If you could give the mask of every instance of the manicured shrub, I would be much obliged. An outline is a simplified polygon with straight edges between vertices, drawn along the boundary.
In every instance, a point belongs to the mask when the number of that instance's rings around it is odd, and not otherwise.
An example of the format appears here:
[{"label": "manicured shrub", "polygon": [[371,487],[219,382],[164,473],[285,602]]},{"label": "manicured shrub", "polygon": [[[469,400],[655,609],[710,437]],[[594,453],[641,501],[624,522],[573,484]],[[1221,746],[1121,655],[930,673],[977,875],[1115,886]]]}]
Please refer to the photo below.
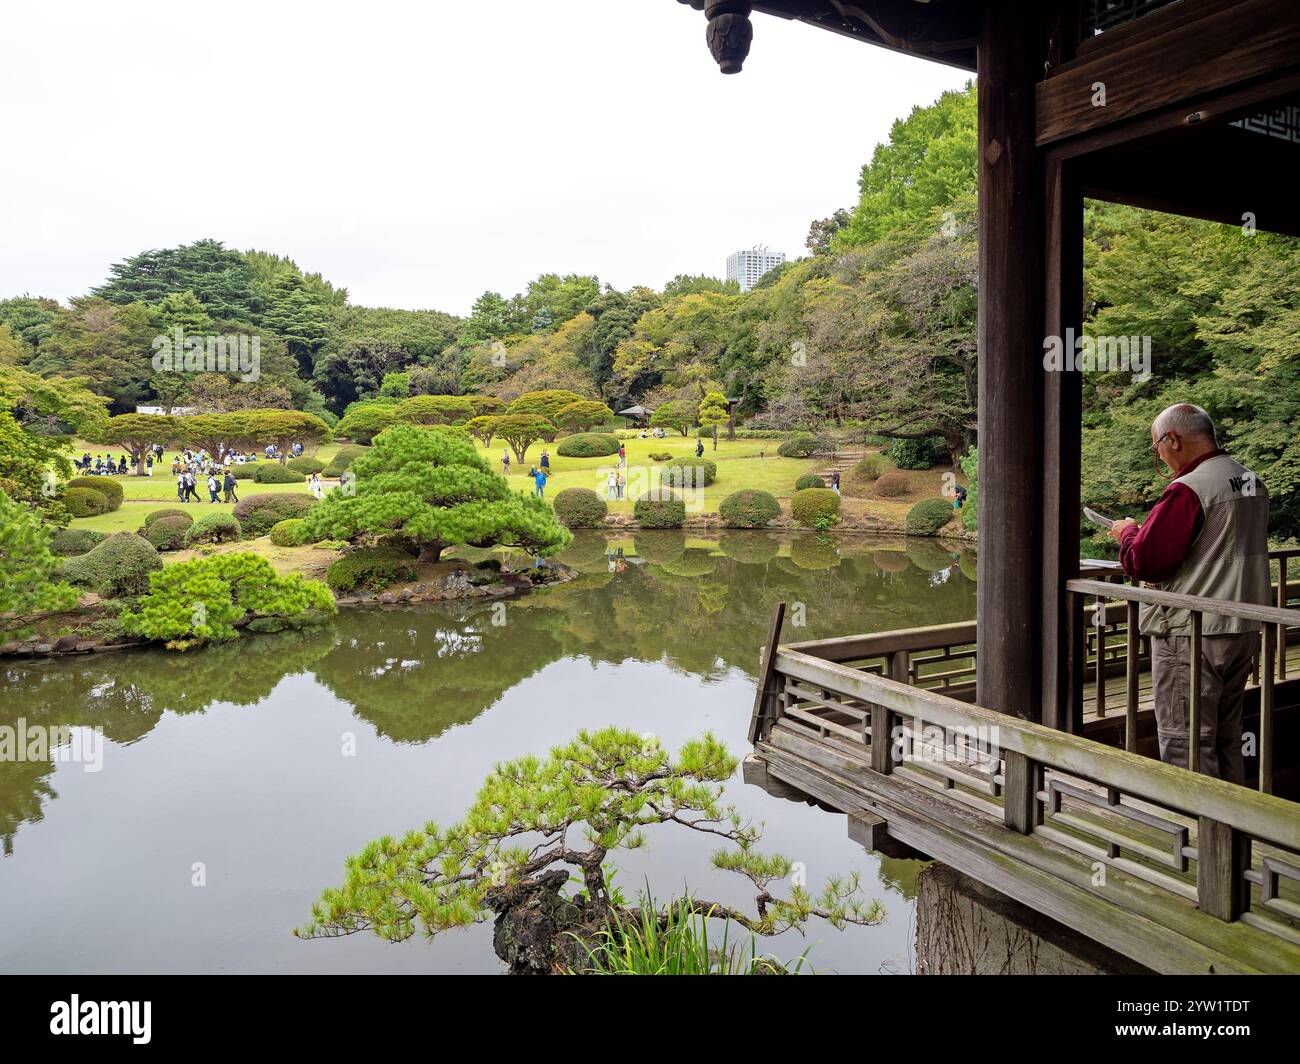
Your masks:
[{"label": "manicured shrub", "polygon": [[639,533],[634,537],[634,548],[636,555],[651,564],[662,565],[672,564],[682,558],[686,550],[686,539],[684,534],[678,531],[651,534]]},{"label": "manicured shrub", "polygon": [[237,624],[248,619],[250,628],[263,631],[302,626],[324,618],[336,610],[333,598],[325,584],[296,575],[279,576],[266,560],[250,553],[229,553],[171,565],[152,576],[148,594],[141,598],[137,610],[122,613],[122,626],[128,633],[164,641],[170,649],[184,649],[211,640],[226,640],[238,637]]},{"label": "manicured shrub", "polygon": [[326,573],[326,582],[337,594],[359,590],[380,591],[400,581],[414,580],[418,574],[417,559],[392,545],[353,550],[330,565]]},{"label": "manicured shrub", "polygon": [[149,574],[163,566],[157,551],[146,539],[133,533],[119,533],[108,537],[84,555],[70,559],[62,565],[62,576],[69,582],[90,588],[102,597],[135,596],[147,590]]},{"label": "manicured shrub", "polygon": [[883,550],[872,553],[872,562],[883,572],[905,572],[910,566],[910,562],[905,552],[894,550]]},{"label": "manicured shrub", "polygon": [[803,490],[809,488],[821,488],[826,486],[821,476],[814,474],[804,474],[797,479],[794,486],[796,491]]},{"label": "manicured shrub", "polygon": [[607,503],[594,490],[583,488],[567,488],[557,494],[552,504],[557,518],[568,528],[590,528],[599,526],[603,523],[608,510]]},{"label": "manicured shrub", "polygon": [[781,514],[779,503],[771,493],[760,490],[740,490],[729,495],[719,504],[719,512],[726,526],[732,528],[760,528],[768,525]]},{"label": "manicured shrub", "polygon": [[266,484],[277,484],[300,483],[305,482],[305,475],[287,466],[282,466],[275,462],[257,463],[253,478],[254,482]]},{"label": "manicured shrub", "polygon": [[288,468],[307,475],[322,472],[326,467],[326,463],[314,457],[304,455],[295,458],[289,459],[286,464]]},{"label": "manicured shrub", "polygon": [[953,507],[947,500],[940,498],[928,498],[920,501],[909,511],[906,520],[906,530],[908,534],[922,536],[933,536],[956,515]]},{"label": "manicured shrub", "polygon": [[187,514],[175,517],[162,517],[147,525],[145,535],[149,542],[159,551],[179,550],[186,545],[187,532],[194,522]]},{"label": "manicured shrub", "polygon": [[777,449],[780,456],[804,458],[809,457],[815,452],[817,445],[816,440],[811,436],[806,435],[791,438],[782,442]]},{"label": "manicured shrub", "polygon": [[184,510],[176,508],[164,508],[150,512],[144,519],[144,527],[147,529],[156,521],[166,517],[172,517],[183,518],[187,524],[192,523],[193,519],[190,513]]},{"label": "manicured shrub", "polygon": [[269,537],[272,543],[278,546],[297,546],[306,543],[302,518],[290,518],[277,523],[269,530]]},{"label": "manicured shrub", "polygon": [[232,542],[241,536],[241,526],[239,521],[228,513],[211,513],[200,518],[187,528],[185,534],[185,546],[208,543]]},{"label": "manicured shrub", "polygon": [[367,452],[369,448],[354,444],[346,444],[339,449],[322,472],[323,476],[334,478],[339,477],[342,472],[350,468],[353,461]]},{"label": "manicured shrub", "polygon": [[98,492],[106,498],[106,507],[105,512],[117,510],[122,504],[124,496],[124,490],[121,484],[110,477],[104,476],[84,476],[71,479],[67,484],[67,488],[87,488]]},{"label": "manicured shrub", "polygon": [[673,488],[692,488],[705,487],[713,484],[716,478],[717,466],[715,462],[704,458],[687,457],[675,459],[664,467],[663,481]]},{"label": "manicured shrub", "polygon": [[875,481],[888,470],[888,465],[884,458],[876,453],[865,456],[854,465],[854,474],[864,480]]},{"label": "manicured shrub", "polygon": [[235,505],[233,515],[238,520],[245,535],[251,538],[266,535],[275,524],[287,519],[304,517],[316,502],[309,495],[282,493],[253,495],[243,499]]},{"label": "manicured shrub", "polygon": [[831,489],[821,488],[808,488],[796,492],[792,498],[791,513],[796,523],[800,526],[819,529],[829,527],[837,521],[840,502],[840,496]]},{"label": "manicured shrub", "polygon": [[68,511],[75,518],[96,516],[108,511],[109,503],[106,497],[101,493],[88,488],[74,487],[65,490],[63,500]]},{"label": "manicured shrub", "polygon": [[922,439],[897,439],[892,442],[886,452],[888,458],[898,469],[921,470],[929,469],[948,458],[948,451],[940,437],[930,437]]},{"label": "manicured shrub", "polygon": [[685,521],[685,501],[670,492],[660,490],[640,497],[634,502],[634,515],[641,527],[649,529],[660,528],[680,528]]},{"label": "manicured shrub", "polygon": [[884,473],[875,480],[874,489],[877,494],[884,497],[900,497],[909,493],[910,485],[906,476],[897,472]]},{"label": "manicured shrub", "polygon": [[674,457],[672,453],[668,452],[653,452],[648,455],[652,460],[661,462],[670,461]]},{"label": "manicured shrub", "polygon": [[243,464],[232,467],[232,474],[237,481],[250,481],[254,479],[255,472],[259,466],[258,464]]},{"label": "manicured shrub", "polygon": [[614,435],[597,433],[578,433],[563,438],[558,444],[557,452],[560,456],[585,458],[590,457],[601,457],[616,454],[619,448],[619,441]]},{"label": "manicured shrub", "polygon": [[76,556],[87,553],[105,538],[106,534],[82,528],[60,528],[55,530],[51,539],[50,549],[53,554],[65,557]]}]

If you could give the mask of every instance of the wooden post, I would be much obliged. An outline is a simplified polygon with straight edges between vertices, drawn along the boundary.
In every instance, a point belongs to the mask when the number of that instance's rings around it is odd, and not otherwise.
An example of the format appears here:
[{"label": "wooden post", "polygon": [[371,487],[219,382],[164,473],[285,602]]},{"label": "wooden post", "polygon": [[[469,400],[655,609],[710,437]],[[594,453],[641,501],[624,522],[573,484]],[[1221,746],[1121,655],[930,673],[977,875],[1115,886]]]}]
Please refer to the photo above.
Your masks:
[{"label": "wooden post", "polygon": [[[979,322],[979,440],[981,471],[979,518],[977,702],[983,706],[1035,720],[1041,715],[1042,660],[1041,569],[1043,564],[1042,445],[1044,392],[1042,306],[1044,241],[1042,156],[1035,144],[1035,82],[1042,72],[1047,36],[1042,26],[1043,5],[1032,0],[1009,0],[985,6],[978,42]],[[1060,462],[1060,453],[1047,456],[1051,462]]]},{"label": "wooden post", "polygon": [[781,693],[776,685],[776,657],[786,605],[783,601],[775,606],[767,641],[760,664],[761,668],[748,736],[751,745],[756,744],[760,739],[765,738],[772,721],[779,715],[779,707],[775,704]]},{"label": "wooden post", "polygon": [[1191,614],[1190,661],[1190,676],[1188,696],[1188,768],[1193,772],[1199,772],[1200,768],[1199,733],[1200,715],[1200,698],[1199,683],[1202,660],[1202,616],[1199,611],[1192,610]]},{"label": "wooden post", "polygon": [[1258,750],[1258,790],[1269,795],[1273,792],[1273,746],[1274,724],[1273,720],[1275,699],[1274,684],[1274,660],[1278,630],[1285,632],[1282,626],[1263,625],[1263,659],[1260,670],[1260,696]]},{"label": "wooden post", "polygon": [[1127,623],[1125,727],[1125,749],[1129,752],[1137,752],[1137,727],[1141,648],[1140,621],[1140,611],[1138,603],[1129,600],[1126,604]]},{"label": "wooden post", "polygon": [[1004,782],[1003,787],[1004,809],[1004,821],[1006,826],[1022,834],[1031,834],[1039,818],[1039,809],[1037,795],[1039,770],[1037,764],[1021,753],[1004,750]]},{"label": "wooden post", "polygon": [[1248,895],[1243,874],[1250,861],[1250,841],[1248,836],[1234,830],[1230,825],[1203,816],[1198,818],[1198,836],[1197,841],[1198,863],[1197,884],[1198,906],[1202,912],[1225,921],[1236,921],[1248,906]]},{"label": "wooden post", "polygon": [[[1284,555],[1279,558],[1279,576],[1277,602],[1278,608],[1287,608],[1288,586],[1287,573],[1288,557]],[[1286,625],[1277,625],[1278,644],[1277,663],[1277,679],[1286,680]]]},{"label": "wooden post", "polygon": [[[1074,703],[1069,608],[1064,582],[1076,576],[1079,567],[1080,455],[1082,409],[1082,374],[1066,372],[1043,372],[1044,407],[1042,487],[1043,492],[1041,590],[1043,656],[1041,722],[1067,732],[1082,726],[1082,706]],[[1061,337],[1082,332],[1083,282],[1083,195],[1075,163],[1050,158],[1046,165],[1044,292],[1044,334]],[[1072,51],[1072,40],[1059,42],[1066,53]],[[1078,673],[1081,695],[1082,661]]]}]

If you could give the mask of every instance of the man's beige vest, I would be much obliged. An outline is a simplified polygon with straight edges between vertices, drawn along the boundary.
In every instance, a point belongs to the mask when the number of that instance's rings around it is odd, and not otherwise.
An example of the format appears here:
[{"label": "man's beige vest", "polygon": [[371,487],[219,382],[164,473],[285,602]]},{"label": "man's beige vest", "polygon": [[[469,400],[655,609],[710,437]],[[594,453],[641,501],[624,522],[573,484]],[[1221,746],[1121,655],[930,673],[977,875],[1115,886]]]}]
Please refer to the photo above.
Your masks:
[{"label": "man's beige vest", "polygon": [[[1268,497],[1264,484],[1255,474],[1226,454],[1206,459],[1188,474],[1174,479],[1197,493],[1202,509],[1204,522],[1184,561],[1167,581],[1153,586],[1175,593],[1264,605],[1271,603],[1267,536],[1268,520]],[[1143,605],[1140,626],[1142,633],[1158,635],[1190,635],[1190,614],[1187,610]],[[1202,633],[1208,636],[1260,630],[1259,622],[1208,613],[1202,615]]]}]

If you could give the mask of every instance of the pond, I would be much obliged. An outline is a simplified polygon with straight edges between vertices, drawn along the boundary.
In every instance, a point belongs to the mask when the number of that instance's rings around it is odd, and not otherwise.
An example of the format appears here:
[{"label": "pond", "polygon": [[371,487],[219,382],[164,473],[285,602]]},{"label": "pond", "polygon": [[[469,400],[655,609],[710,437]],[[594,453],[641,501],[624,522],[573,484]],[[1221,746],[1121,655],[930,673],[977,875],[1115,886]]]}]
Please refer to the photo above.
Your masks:
[{"label": "pond", "polygon": [[[761,647],[775,602],[798,603],[805,627],[785,630],[790,640],[958,621],[974,615],[974,556],[932,541],[727,533],[708,541],[664,531],[620,540],[582,533],[563,557],[579,578],[505,602],[344,611],[324,630],[257,636],[188,654],[136,651],[42,661],[6,659],[0,725],[103,728],[99,765],[46,758],[0,762],[0,970],[15,972],[498,972],[488,924],[392,946],[371,936],[304,942],[291,937],[323,887],[341,883],[344,858],[378,835],[459,819],[493,764],[610,724],[654,734],[671,749],[708,729],[742,755]],[[910,971],[915,863],[878,858],[848,841],[844,818],[743,785],[736,773],[725,796],[746,816],[766,823],[762,846],[804,864],[810,889],[831,875],[856,871],[889,913],[884,926],[837,931],[819,922],[764,944],[783,960],[808,952],[815,969],[846,972]],[[672,825],[651,830],[645,850],[617,853],[618,881],[629,895],[647,884],[660,900],[683,888],[753,911],[747,882],[709,866],[715,840]]]}]

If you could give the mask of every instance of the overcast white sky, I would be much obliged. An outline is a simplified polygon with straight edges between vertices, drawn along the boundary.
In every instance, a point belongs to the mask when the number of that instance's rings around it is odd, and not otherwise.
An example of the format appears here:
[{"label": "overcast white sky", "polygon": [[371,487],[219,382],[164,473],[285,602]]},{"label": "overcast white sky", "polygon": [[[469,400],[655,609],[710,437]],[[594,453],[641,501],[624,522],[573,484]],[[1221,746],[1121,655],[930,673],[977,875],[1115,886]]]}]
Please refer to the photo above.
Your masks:
[{"label": "overcast white sky", "polygon": [[810,221],[855,202],[858,171],[894,119],[966,81],[959,71],[863,45],[804,25],[755,14],[755,45],[741,75],[721,76],[704,43],[704,15],[672,0],[544,0],[201,3],[45,0],[7,6],[0,20],[6,47],[0,69],[0,126],[6,144],[0,174],[0,297],[29,293],[68,299],[102,281],[110,264],[138,251],[212,237],[236,248],[273,250],[349,289],[353,302],[465,313],[482,290],[514,293],[542,271],[594,273],[621,289],[640,282],[657,288],[677,273],[723,274],[728,253],[758,243],[798,256]]}]

